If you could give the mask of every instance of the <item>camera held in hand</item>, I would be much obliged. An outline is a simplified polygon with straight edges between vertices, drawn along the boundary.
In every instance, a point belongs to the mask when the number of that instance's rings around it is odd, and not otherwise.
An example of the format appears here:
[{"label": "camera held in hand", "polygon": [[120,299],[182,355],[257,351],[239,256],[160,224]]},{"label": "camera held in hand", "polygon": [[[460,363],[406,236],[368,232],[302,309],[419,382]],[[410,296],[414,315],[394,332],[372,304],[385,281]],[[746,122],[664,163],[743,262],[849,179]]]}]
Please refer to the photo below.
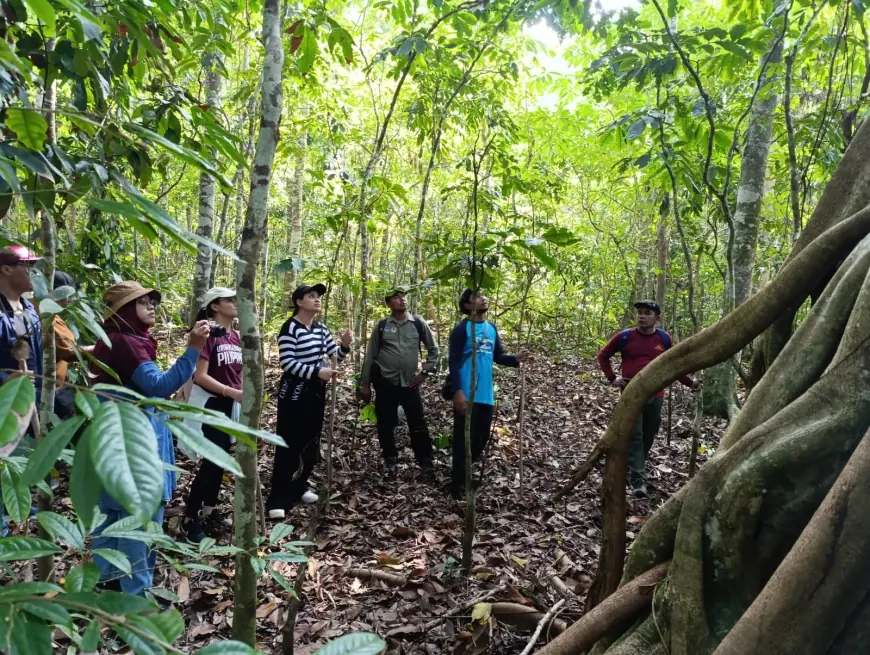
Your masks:
[{"label": "camera held in hand", "polygon": [[219,338],[224,337],[227,333],[227,329],[223,326],[218,323],[214,322],[209,322],[210,338]]}]

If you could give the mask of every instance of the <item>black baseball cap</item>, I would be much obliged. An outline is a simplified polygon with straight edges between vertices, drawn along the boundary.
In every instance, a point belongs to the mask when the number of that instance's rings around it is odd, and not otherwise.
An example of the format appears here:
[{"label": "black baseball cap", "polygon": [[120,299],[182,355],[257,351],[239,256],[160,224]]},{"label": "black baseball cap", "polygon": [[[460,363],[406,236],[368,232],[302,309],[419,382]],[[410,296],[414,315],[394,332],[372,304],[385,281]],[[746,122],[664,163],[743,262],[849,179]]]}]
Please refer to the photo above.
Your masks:
[{"label": "black baseball cap", "polygon": [[297,301],[302,299],[306,294],[312,291],[316,291],[321,296],[325,295],[327,291],[327,287],[323,284],[317,284],[313,285],[299,285],[294,291],[291,297],[292,308],[295,308]]},{"label": "black baseball cap", "polygon": [[652,300],[642,300],[633,304],[636,309],[644,308],[648,309],[652,311],[657,315],[662,315],[661,309],[659,305],[656,301]]}]

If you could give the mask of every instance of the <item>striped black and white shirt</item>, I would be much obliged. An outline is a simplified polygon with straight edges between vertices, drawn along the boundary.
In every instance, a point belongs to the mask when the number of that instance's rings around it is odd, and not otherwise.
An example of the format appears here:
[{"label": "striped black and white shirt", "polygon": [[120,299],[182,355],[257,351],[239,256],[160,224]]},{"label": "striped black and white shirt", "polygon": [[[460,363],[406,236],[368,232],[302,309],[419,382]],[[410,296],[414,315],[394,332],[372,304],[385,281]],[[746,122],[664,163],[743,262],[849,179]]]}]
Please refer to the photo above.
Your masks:
[{"label": "striped black and white shirt", "polygon": [[311,379],[322,366],[325,358],[337,355],[341,361],[350,351],[344,348],[340,348],[325,325],[315,320],[310,329],[295,318],[291,318],[282,325],[277,339],[279,347],[279,358],[282,369],[289,374],[307,379]]}]

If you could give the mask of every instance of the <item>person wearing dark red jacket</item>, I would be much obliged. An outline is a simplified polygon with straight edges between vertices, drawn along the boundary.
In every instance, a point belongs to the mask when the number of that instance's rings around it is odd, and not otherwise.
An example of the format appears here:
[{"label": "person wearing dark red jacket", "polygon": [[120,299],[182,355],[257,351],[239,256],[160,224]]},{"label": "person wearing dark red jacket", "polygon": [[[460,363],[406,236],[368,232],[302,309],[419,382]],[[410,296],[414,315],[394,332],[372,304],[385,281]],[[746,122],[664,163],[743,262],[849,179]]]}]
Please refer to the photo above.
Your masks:
[{"label": "person wearing dark red jacket", "polygon": [[[597,358],[599,366],[612,385],[621,389],[642,369],[671,346],[671,336],[657,325],[661,318],[661,309],[655,301],[643,300],[634,304],[637,311],[637,327],[617,332],[599,352]],[[664,388],[647,401],[633,429],[628,460],[631,492],[636,497],[647,497],[645,466],[647,458],[661,423]],[[681,377],[680,382],[694,390],[699,387],[699,382],[689,375]],[[620,375],[614,372],[610,360],[617,353],[621,354]]]}]

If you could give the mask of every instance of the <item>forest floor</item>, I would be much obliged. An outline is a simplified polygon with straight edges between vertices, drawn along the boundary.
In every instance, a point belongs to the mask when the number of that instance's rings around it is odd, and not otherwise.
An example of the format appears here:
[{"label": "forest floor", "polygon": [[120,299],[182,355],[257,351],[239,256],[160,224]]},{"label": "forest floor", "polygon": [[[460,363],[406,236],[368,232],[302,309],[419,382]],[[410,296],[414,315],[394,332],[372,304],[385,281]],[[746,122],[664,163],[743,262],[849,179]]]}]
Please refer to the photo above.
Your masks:
[{"label": "forest floor", "polygon": [[[517,615],[496,614],[474,622],[469,601],[493,591],[488,603],[513,602],[546,611],[562,598],[568,599],[559,617],[569,624],[582,614],[585,594],[594,572],[601,532],[599,495],[602,465],[564,501],[554,504],[548,500],[590,451],[607,426],[618,393],[605,385],[593,362],[575,357],[541,356],[527,368],[524,494],[519,497],[518,461],[519,372],[511,369],[496,370],[499,404],[478,494],[472,576],[465,577],[459,568],[465,504],[452,499],[442,487],[424,483],[410,451],[404,422],[396,432],[401,454],[398,478],[384,481],[374,423],[359,421],[350,381],[340,382],[336,418],[333,492],[327,515],[320,521],[295,632],[296,655],[308,655],[329,640],[351,631],[372,631],[387,639],[391,654],[483,653],[516,654],[525,646],[537,620],[518,626]],[[670,441],[668,446],[668,402],[663,410],[663,423],[648,465],[650,498],[629,501],[626,529],[629,545],[648,517],[687,480],[693,409],[692,393],[676,385]],[[232,579],[207,572],[194,572],[188,579],[170,568],[159,584],[177,595],[188,627],[178,646],[194,649],[230,635],[232,620]],[[259,583],[258,648],[269,653],[282,653],[281,630],[289,603],[287,593],[265,572]],[[451,432],[452,414],[433,380],[423,392],[431,434],[438,445],[435,464],[439,482],[449,478],[450,455],[447,437]],[[725,424],[708,420],[703,427],[700,466],[716,446]],[[291,539],[305,540],[311,507],[294,507],[286,520],[295,526]],[[176,533],[190,476],[186,474],[167,514],[170,532]],[[384,572],[408,581],[398,585],[375,579],[361,579],[345,573],[352,568]],[[268,446],[260,459],[261,482],[268,494],[274,448]],[[219,511],[232,517],[232,484],[224,484]],[[280,373],[273,355],[267,374],[267,391],[275,390]],[[275,428],[275,395],[267,403],[264,428]],[[272,563],[289,580],[295,580],[297,564]],[[230,559],[211,563],[231,575]],[[319,465],[312,482],[322,485],[325,467]],[[431,623],[452,609],[459,611],[445,621]],[[192,468],[182,456],[179,467]]]}]

